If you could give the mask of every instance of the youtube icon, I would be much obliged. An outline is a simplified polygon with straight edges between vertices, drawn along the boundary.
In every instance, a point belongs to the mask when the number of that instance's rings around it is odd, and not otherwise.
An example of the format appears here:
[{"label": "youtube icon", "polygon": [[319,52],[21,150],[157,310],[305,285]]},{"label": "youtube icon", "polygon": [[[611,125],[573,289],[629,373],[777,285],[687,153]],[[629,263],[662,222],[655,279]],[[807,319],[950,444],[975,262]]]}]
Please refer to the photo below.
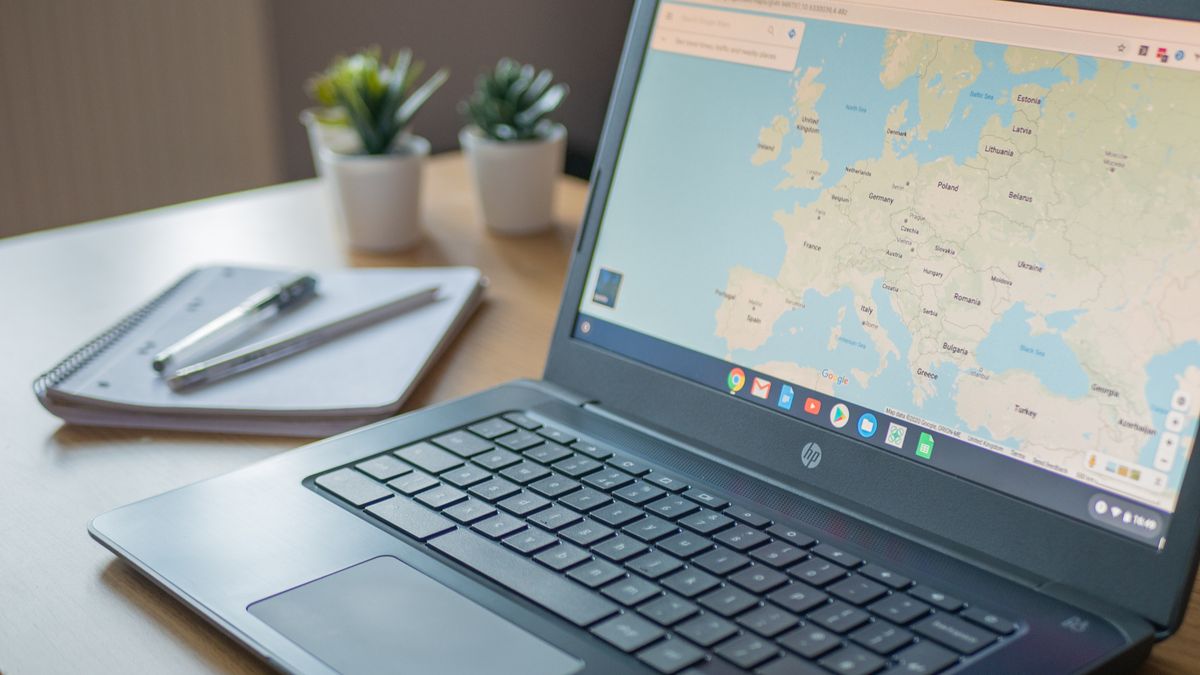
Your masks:
[{"label": "youtube icon", "polygon": [[821,401],[810,397],[806,399],[804,406],[804,411],[809,414],[816,415],[820,413],[821,407]]}]

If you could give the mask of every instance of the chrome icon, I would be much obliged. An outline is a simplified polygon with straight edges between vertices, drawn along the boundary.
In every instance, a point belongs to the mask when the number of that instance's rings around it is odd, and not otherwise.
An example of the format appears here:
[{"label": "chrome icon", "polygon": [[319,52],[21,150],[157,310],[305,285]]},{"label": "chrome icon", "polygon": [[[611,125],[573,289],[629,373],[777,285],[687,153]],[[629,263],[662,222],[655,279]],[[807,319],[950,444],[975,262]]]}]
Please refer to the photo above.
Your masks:
[{"label": "chrome icon", "polygon": [[727,380],[727,385],[731,394],[735,394],[742,389],[743,389],[746,383],[746,373],[740,368],[734,367],[729,373]]},{"label": "chrome icon", "polygon": [[848,407],[844,404],[838,403],[831,408],[829,419],[833,426],[839,428],[845,427],[850,418]]}]

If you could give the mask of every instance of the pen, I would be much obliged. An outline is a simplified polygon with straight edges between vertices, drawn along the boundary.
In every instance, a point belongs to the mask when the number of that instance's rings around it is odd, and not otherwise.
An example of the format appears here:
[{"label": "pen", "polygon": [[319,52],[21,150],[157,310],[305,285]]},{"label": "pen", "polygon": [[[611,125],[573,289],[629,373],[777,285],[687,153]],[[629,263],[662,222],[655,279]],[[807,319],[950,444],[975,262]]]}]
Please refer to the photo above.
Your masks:
[{"label": "pen", "polygon": [[193,356],[282,313],[301,304],[315,294],[317,279],[309,274],[303,274],[289,280],[263,289],[255,293],[228,311],[163,350],[154,357],[151,367],[158,372],[165,372],[171,363],[186,362]]},{"label": "pen", "polygon": [[306,350],[383,319],[406,312],[434,301],[440,288],[436,286],[421,289],[401,297],[351,315],[339,318],[323,325],[286,334],[269,341],[253,344],[180,369],[166,380],[169,387],[174,391],[180,391],[203,384],[214,382]]}]

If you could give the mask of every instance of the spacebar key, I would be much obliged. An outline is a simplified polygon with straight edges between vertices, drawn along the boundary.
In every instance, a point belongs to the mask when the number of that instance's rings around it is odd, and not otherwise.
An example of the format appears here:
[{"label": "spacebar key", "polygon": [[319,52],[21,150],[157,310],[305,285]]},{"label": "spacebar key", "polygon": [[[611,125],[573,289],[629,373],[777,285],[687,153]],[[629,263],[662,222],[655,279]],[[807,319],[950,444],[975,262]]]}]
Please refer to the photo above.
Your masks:
[{"label": "spacebar key", "polygon": [[616,612],[618,606],[570,581],[536,565],[529,560],[467,530],[459,529],[428,541],[430,546],[537,604],[582,627],[588,626]]}]

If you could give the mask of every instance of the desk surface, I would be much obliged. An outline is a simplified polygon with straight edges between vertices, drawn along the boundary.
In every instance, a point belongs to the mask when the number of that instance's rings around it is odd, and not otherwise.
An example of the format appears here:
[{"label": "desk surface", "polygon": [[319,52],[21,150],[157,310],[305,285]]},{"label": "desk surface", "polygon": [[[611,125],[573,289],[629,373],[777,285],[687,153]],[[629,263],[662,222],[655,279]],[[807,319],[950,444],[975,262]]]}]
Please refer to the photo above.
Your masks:
[{"label": "desk surface", "polygon": [[[405,405],[408,409],[466,394],[518,377],[537,377],[541,372],[575,228],[584,206],[586,185],[565,177],[559,186],[557,219],[562,225],[550,233],[527,239],[504,239],[485,234],[472,209],[474,197],[462,161],[453,154],[432,159],[424,182],[427,241],[413,252],[391,256],[348,253],[333,225],[323,191],[315,182],[288,184],[0,242],[0,314],[7,330],[0,332],[0,553],[0,672],[267,672],[254,657],[89,539],[84,528],[91,517],[117,506],[246,465],[302,443],[296,439],[64,427],[38,405],[28,386],[40,372],[189,268],[214,261],[307,267],[466,264],[481,267],[491,280],[487,301]],[[1200,671],[1200,600],[1194,595],[1187,621],[1177,636],[1156,649],[1142,674]]]}]

